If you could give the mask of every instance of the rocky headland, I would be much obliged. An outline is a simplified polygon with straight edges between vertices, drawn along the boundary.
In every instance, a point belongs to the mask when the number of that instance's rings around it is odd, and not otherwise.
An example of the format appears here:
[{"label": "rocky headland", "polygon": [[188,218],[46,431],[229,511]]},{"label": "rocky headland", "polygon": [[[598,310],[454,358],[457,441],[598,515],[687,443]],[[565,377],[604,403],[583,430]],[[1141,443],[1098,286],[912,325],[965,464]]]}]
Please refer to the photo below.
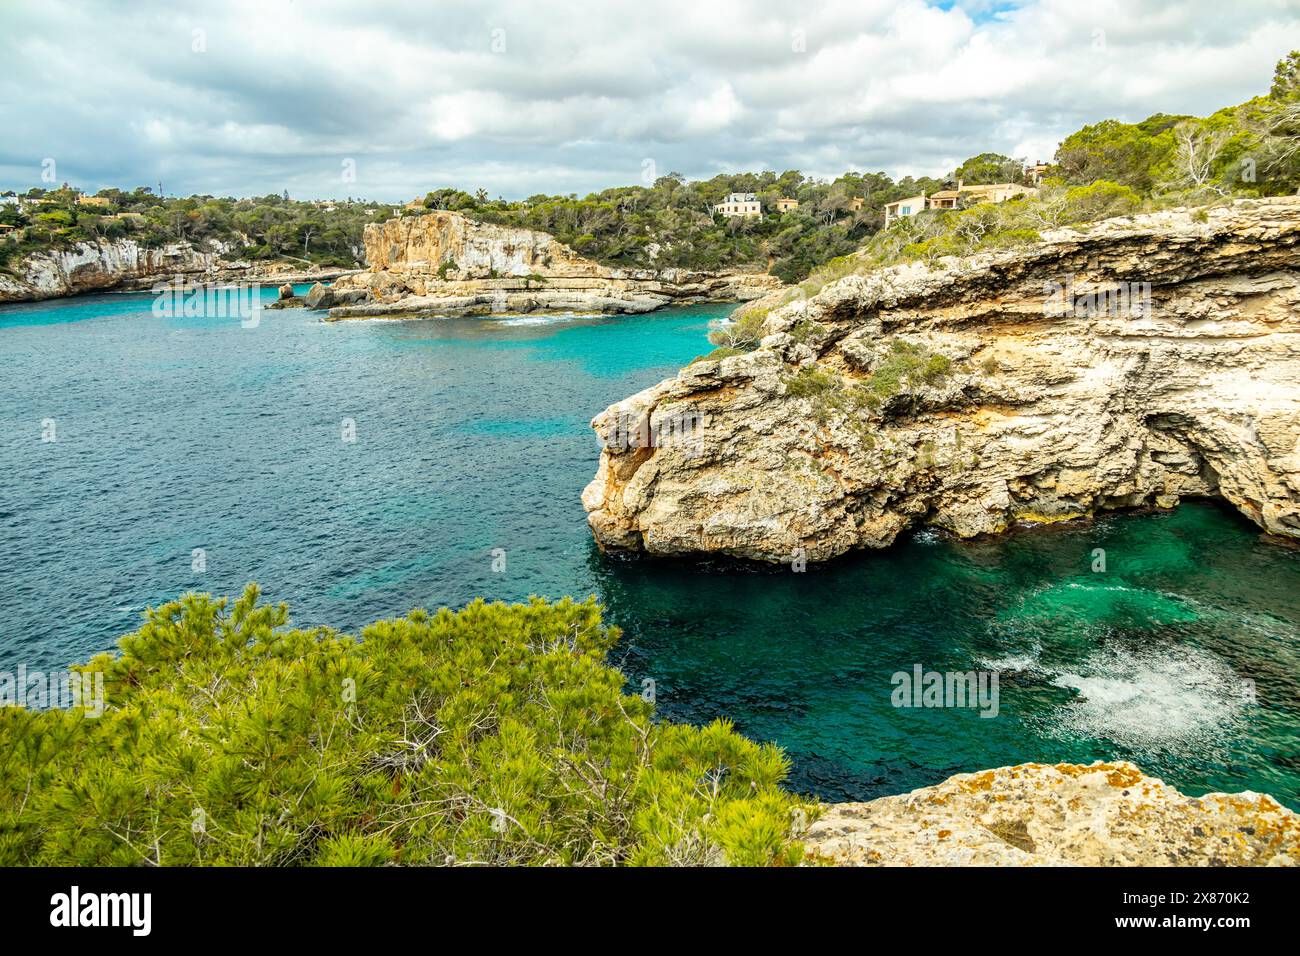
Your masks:
[{"label": "rocky headland", "polygon": [[1269,796],[1249,792],[1188,797],[1128,762],[1099,762],[1091,764],[1028,764],[957,775],[937,785],[866,802],[831,805],[802,838],[811,861],[841,865],[940,866],[1300,866],[1300,816]]},{"label": "rocky headland", "polygon": [[643,313],[671,304],[707,301],[741,301],[754,299],[782,287],[777,277],[759,273],[613,269],[582,256],[547,233],[478,222],[455,212],[437,211],[368,225],[363,233],[369,270],[335,283],[336,294],[365,293],[366,302],[337,305],[329,310],[329,319],[569,312],[594,313]]},{"label": "rocky headland", "polygon": [[582,494],[590,526],[601,547],[663,555],[723,554],[768,562],[828,559],[857,548],[884,548],[909,527],[932,526],[964,538],[999,533],[1015,525],[1064,521],[1111,509],[1172,506],[1188,495],[1225,499],[1265,531],[1293,539],[1300,530],[1300,197],[1285,197],[1160,212],[1047,232],[1033,245],[970,257],[868,270],[834,281],[809,298],[786,292],[740,307],[766,313],[757,350],[694,362],[672,378],[612,406],[592,421],[604,447],[596,476]]},{"label": "rocky headland", "polygon": [[269,262],[240,259],[229,245],[212,241],[196,244],[185,242],[149,247],[129,238],[76,244],[37,252],[23,258],[10,272],[0,271],[0,302],[34,301],[93,292],[146,290],[156,283],[175,279],[212,284],[245,282],[271,284],[313,282],[338,278],[354,270],[306,267],[300,262],[278,260]]}]

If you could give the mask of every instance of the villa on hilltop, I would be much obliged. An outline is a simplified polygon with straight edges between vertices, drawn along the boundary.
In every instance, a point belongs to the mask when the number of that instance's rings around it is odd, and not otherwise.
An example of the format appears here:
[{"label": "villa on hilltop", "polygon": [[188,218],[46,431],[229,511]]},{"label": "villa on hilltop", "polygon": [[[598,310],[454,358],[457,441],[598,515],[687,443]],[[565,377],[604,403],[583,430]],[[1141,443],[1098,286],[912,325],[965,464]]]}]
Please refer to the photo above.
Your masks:
[{"label": "villa on hilltop", "polygon": [[713,206],[713,211],[730,217],[757,218],[762,216],[761,205],[756,194],[750,193],[733,192],[727,195],[724,201]]}]

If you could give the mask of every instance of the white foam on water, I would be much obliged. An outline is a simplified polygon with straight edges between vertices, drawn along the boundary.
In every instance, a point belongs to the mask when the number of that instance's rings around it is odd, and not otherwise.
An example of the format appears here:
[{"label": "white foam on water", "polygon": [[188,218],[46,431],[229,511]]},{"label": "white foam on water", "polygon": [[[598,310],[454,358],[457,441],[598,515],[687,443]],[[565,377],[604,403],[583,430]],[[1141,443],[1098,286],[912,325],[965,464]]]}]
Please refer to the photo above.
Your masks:
[{"label": "white foam on water", "polygon": [[979,669],[1001,672],[1026,672],[1040,670],[1039,656],[1041,650],[1035,649],[1021,654],[1009,654],[995,658],[981,658],[977,661]]},{"label": "white foam on water", "polygon": [[1057,728],[1072,735],[1107,739],[1135,751],[1158,752],[1198,750],[1222,742],[1242,717],[1248,701],[1242,681],[1223,660],[1206,650],[1167,646],[1147,649],[1113,648],[1095,651],[1073,670],[1057,673],[1050,681],[1057,686],[1077,690],[1078,696],[1055,714]]},{"label": "white foam on water", "polygon": [[506,326],[531,326],[556,324],[574,320],[577,316],[570,314],[565,315],[543,316],[523,316],[506,319],[492,319],[495,323]]}]

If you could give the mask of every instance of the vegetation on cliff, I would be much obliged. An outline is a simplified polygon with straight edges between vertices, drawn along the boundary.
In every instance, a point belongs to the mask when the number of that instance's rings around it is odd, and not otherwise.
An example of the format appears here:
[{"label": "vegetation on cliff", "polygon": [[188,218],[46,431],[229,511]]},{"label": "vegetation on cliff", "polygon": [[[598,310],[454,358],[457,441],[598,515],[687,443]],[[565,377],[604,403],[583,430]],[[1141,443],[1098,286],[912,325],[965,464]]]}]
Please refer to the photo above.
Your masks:
[{"label": "vegetation on cliff", "polygon": [[346,267],[357,267],[363,259],[362,231],[367,223],[390,218],[393,206],[357,201],[321,202],[296,201],[276,195],[243,199],[210,196],[164,197],[143,186],[130,192],[109,188],[87,198],[69,187],[49,190],[34,188],[0,206],[0,226],[14,227],[7,241],[0,241],[0,268],[11,267],[29,253],[68,247],[79,242],[131,239],[148,248],[185,241],[199,246],[212,240],[227,247],[227,258],[299,260],[305,264]]},{"label": "vegetation on cliff", "polygon": [[811,808],[779,788],[788,766],[780,750],[746,741],[721,722],[702,728],[653,721],[651,702],[623,693],[624,677],[603,660],[618,635],[592,601],[508,605],[476,602],[458,613],[421,611],[368,626],[357,639],[324,628],[290,629],[287,608],[259,603],[255,585],[233,604],[195,593],[150,611],[140,630],[120,640],[120,655],[100,655],[79,670],[104,673],[106,712],[95,719],[76,709],[39,711],[0,706],[0,865],[27,864],[455,864],[793,864],[802,856],[792,828]]}]

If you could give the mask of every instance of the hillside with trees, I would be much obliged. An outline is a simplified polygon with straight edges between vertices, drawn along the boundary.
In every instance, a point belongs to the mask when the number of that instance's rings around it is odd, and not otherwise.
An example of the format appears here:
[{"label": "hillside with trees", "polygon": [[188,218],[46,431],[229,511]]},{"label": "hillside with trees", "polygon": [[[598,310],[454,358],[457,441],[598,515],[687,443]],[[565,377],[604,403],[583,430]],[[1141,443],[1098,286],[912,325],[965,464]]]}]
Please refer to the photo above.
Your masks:
[{"label": "hillside with trees", "polygon": [[20,194],[10,192],[0,198],[0,269],[28,254],[52,247],[65,247],[75,243],[131,239],[148,248],[175,243],[220,243],[227,248],[227,258],[298,261],[305,265],[356,267],[364,258],[362,235],[365,224],[392,217],[394,206],[357,200],[333,201],[296,201],[277,195],[241,199],[209,196],[163,197],[147,186],[128,191],[110,187],[88,197],[65,185],[57,189],[34,188]]}]

